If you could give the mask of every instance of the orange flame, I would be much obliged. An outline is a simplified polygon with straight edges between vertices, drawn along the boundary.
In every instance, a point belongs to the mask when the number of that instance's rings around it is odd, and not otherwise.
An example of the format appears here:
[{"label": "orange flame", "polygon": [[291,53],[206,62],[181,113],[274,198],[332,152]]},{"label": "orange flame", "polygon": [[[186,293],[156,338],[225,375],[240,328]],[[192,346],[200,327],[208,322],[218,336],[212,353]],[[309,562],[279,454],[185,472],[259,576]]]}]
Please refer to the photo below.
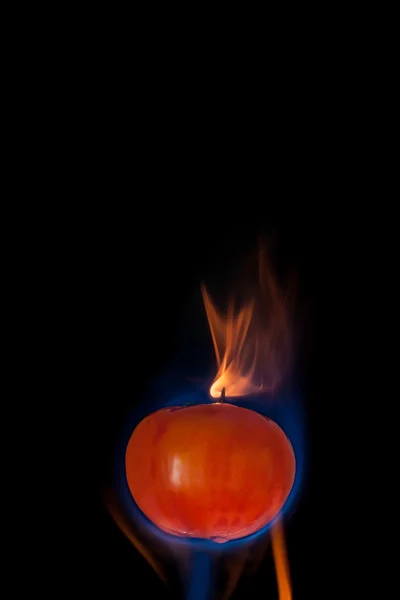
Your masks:
[{"label": "orange flame", "polygon": [[224,387],[226,396],[235,397],[276,390],[287,370],[290,356],[290,336],[288,300],[281,291],[271,269],[264,249],[260,248],[258,267],[258,277],[257,288],[253,291],[251,299],[244,302],[239,309],[235,311],[235,297],[230,298],[226,315],[220,314],[203,284],[202,294],[213,341],[218,366],[218,370],[210,390],[211,397],[216,398],[220,396]]},{"label": "orange flame", "polygon": [[285,542],[282,519],[278,519],[271,529],[272,543],[272,547],[276,571],[279,595],[279,600],[292,600],[292,592],[290,578],[289,566]]},{"label": "orange flame", "polygon": [[127,539],[132,543],[148,562],[163,581],[166,582],[165,576],[160,566],[144,541],[139,538],[139,535],[135,534],[129,521],[120,508],[115,496],[111,491],[104,491],[103,495],[106,506],[110,514]]}]

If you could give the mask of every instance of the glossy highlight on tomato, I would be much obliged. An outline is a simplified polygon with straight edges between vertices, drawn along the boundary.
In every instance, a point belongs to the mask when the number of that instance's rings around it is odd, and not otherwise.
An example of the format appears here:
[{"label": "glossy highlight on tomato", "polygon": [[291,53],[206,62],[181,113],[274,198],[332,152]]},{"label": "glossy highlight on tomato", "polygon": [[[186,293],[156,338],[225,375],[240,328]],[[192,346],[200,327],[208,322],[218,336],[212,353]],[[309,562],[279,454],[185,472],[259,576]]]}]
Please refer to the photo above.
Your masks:
[{"label": "glossy highlight on tomato", "polygon": [[185,407],[168,407],[154,412],[141,421],[132,433],[126,449],[126,473],[129,489],[138,507],[154,524],[164,531],[175,535],[207,539],[222,542],[247,536],[266,526],[281,510],[291,490],[295,475],[295,457],[291,444],[282,429],[273,421],[251,410],[226,403],[212,403]]}]

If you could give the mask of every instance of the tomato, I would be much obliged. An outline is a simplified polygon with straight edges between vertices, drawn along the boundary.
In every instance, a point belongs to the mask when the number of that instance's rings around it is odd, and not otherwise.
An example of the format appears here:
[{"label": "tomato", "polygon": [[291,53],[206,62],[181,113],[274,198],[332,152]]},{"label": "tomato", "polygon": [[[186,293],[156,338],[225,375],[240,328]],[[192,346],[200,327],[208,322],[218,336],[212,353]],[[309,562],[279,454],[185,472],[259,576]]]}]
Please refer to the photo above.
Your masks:
[{"label": "tomato", "polygon": [[288,438],[276,423],[251,410],[226,403],[211,403],[207,405],[163,408],[149,415],[136,426],[127,445],[125,466],[129,489],[139,508],[158,528],[175,535],[211,539],[221,542],[246,536],[257,531],[269,523],[281,510],[291,490],[295,474],[295,456]]}]

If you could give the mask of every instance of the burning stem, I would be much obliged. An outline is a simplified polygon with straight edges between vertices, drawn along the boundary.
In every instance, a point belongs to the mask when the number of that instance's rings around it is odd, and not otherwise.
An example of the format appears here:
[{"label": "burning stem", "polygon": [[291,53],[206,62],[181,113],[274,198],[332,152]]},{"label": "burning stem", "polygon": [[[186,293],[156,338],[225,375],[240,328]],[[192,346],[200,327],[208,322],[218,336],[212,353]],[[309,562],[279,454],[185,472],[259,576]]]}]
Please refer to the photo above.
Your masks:
[{"label": "burning stem", "polygon": [[222,388],[220,399],[216,402],[219,403],[223,403],[225,400],[225,387]]}]

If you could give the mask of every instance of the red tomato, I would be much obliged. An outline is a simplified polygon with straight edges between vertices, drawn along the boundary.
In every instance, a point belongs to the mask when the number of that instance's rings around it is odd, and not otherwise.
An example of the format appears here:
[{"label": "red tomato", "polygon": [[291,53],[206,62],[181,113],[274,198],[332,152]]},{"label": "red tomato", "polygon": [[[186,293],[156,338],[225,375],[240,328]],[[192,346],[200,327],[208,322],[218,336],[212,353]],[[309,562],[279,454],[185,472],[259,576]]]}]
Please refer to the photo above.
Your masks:
[{"label": "red tomato", "polygon": [[163,408],[147,416],[133,431],[126,450],[126,471],[129,488],[134,499],[141,510],[159,528],[173,535],[212,539],[221,542],[246,536],[262,528],[275,517],[284,505],[293,484],[295,472],[295,459],[292,447],[286,436],[277,424],[253,411],[225,403],[213,403],[186,407]]}]

